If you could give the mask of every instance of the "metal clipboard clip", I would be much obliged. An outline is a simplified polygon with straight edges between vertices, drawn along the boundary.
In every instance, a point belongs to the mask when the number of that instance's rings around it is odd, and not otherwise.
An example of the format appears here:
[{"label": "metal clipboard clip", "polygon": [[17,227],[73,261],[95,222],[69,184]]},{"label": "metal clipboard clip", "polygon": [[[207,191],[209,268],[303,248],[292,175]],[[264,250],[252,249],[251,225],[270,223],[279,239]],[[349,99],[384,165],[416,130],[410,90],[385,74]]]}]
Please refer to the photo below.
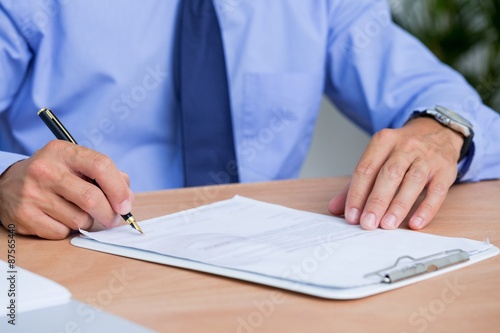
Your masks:
[{"label": "metal clipboard clip", "polygon": [[413,277],[445,268],[469,260],[469,254],[463,250],[455,249],[419,258],[414,258],[410,256],[405,256],[399,257],[394,265],[365,275],[364,277],[376,276],[380,277],[382,283],[392,283]]}]

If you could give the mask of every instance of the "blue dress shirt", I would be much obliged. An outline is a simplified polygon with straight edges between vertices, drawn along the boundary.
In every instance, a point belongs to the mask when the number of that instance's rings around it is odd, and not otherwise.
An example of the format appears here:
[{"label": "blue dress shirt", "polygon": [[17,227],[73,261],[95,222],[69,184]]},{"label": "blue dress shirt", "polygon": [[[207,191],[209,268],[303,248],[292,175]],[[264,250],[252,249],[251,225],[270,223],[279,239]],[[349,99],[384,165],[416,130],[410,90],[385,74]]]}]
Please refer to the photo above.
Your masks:
[{"label": "blue dress shirt", "polygon": [[[403,126],[413,111],[441,104],[458,112],[473,123],[475,152],[471,166],[461,180],[474,180],[500,177],[500,116],[483,105],[477,93],[454,71],[441,63],[414,38],[392,23],[387,2],[371,0],[319,0],[301,1],[279,0],[214,0],[223,35],[230,89],[235,142],[241,182],[246,182],[297,177],[308,150],[321,98],[325,93],[345,115],[370,134],[383,128]],[[53,110],[80,144],[109,155],[121,169],[129,174],[133,191],[144,191],[182,186],[182,162],[178,110],[173,83],[173,51],[178,1],[92,0],[70,0],[36,1],[0,0],[0,172],[12,163],[44,146],[53,136],[36,115],[38,108],[45,107]]]}]

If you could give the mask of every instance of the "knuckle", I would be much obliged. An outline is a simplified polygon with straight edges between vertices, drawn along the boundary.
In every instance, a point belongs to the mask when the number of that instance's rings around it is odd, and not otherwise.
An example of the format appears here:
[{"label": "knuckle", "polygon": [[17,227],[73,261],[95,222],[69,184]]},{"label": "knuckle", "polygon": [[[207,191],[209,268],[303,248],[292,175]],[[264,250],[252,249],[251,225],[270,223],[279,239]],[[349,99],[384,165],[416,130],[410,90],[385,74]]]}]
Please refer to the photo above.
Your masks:
[{"label": "knuckle", "polygon": [[60,240],[64,239],[69,235],[70,231],[69,229],[65,228],[55,228],[51,230],[46,230],[46,234],[45,232],[41,232],[36,235],[43,238],[44,238],[56,240]]},{"label": "knuckle", "polygon": [[352,191],[350,191],[349,194],[349,198],[351,202],[364,202],[364,201],[366,197],[362,192]]},{"label": "knuckle", "polygon": [[419,208],[421,211],[425,211],[427,216],[434,216],[437,211],[437,208],[433,205],[430,203],[426,201],[424,201],[420,204]]},{"label": "knuckle", "polygon": [[90,211],[94,209],[98,204],[99,202],[99,198],[97,194],[94,192],[96,192],[93,187],[89,184],[83,191],[80,195],[79,206],[79,207],[85,211]]},{"label": "knuckle", "polygon": [[47,143],[43,149],[43,151],[49,150],[50,151],[57,151],[65,147],[66,145],[66,143],[64,141],[60,140],[52,140],[48,143]]},{"label": "knuckle", "polygon": [[427,171],[423,168],[419,167],[416,167],[409,170],[406,176],[407,179],[413,183],[420,184],[427,181],[427,175],[428,175]]},{"label": "knuckle", "polygon": [[449,188],[450,187],[441,182],[436,182],[438,183],[429,184],[428,188],[427,190],[428,194],[442,198],[446,196]]},{"label": "knuckle", "polygon": [[54,140],[49,142],[46,146],[42,148],[41,153],[44,157],[52,159],[57,158],[69,158],[67,157],[73,158],[78,150],[78,146],[68,142],[61,140]]},{"label": "knuckle", "polygon": [[75,230],[86,226],[88,219],[89,221],[89,216],[85,211],[79,210],[78,211],[74,213],[72,218],[71,221],[71,225],[70,227]]},{"label": "knuckle", "polygon": [[100,154],[98,154],[94,157],[93,161],[93,165],[96,170],[99,174],[105,173],[113,166],[113,162],[112,161],[108,156]]},{"label": "knuckle", "polygon": [[400,199],[396,198],[392,201],[392,205],[400,210],[404,211],[408,211],[411,206],[407,201]]},{"label": "knuckle", "polygon": [[78,160],[87,158],[85,154],[87,150],[87,148],[80,146],[72,144],[68,144],[65,141],[66,145],[60,150],[63,152],[63,157],[65,161],[74,164],[78,163]]},{"label": "knuckle", "polygon": [[356,167],[354,171],[355,174],[359,176],[366,177],[371,177],[375,175],[377,171],[377,169],[374,165],[372,161],[361,161]]},{"label": "knuckle", "polygon": [[394,139],[396,132],[392,129],[384,128],[373,135],[373,140],[374,140],[379,143],[390,142],[392,142]]},{"label": "knuckle", "polygon": [[43,159],[35,159],[28,165],[27,170],[27,174],[32,177],[36,179],[44,179],[51,178],[55,175],[51,167],[47,161]]},{"label": "knuckle", "polygon": [[369,198],[368,203],[369,205],[377,207],[387,207],[388,204],[388,200],[382,196],[380,195],[374,195]]},{"label": "knuckle", "polygon": [[404,167],[404,166],[397,162],[394,162],[383,166],[381,171],[385,177],[391,180],[396,180],[401,179],[403,178],[406,171]]}]

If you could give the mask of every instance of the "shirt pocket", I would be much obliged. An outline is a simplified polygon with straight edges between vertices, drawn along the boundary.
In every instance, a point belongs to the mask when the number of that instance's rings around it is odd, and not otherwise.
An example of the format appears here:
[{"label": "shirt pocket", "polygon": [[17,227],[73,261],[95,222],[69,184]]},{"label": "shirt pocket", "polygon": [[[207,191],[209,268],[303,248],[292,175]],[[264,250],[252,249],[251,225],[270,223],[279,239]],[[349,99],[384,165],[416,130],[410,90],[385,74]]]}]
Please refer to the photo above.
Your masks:
[{"label": "shirt pocket", "polygon": [[322,96],[324,79],[322,74],[298,72],[291,73],[247,73],[244,78],[244,95],[241,133],[242,137],[241,148],[239,155],[239,164],[243,171],[253,175],[249,181],[290,178],[297,175],[310,145]]}]

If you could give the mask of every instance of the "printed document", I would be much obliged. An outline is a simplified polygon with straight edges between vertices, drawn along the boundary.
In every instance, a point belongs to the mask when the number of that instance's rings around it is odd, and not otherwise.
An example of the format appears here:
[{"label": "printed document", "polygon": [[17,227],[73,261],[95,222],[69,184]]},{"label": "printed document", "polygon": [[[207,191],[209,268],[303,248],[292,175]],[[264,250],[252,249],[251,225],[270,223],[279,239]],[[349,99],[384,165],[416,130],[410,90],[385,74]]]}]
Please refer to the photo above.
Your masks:
[{"label": "printed document", "polygon": [[302,211],[238,196],[231,199],[140,222],[145,235],[139,235],[129,225],[107,230],[94,232],[80,231],[83,235],[96,241],[206,264],[326,288],[351,288],[381,283],[380,277],[369,274],[393,265],[399,258],[405,256],[419,258],[452,250],[460,249],[472,255],[491,249],[492,245],[487,242],[458,238],[445,237],[407,230],[363,230],[359,225],[350,225],[343,218]]}]

